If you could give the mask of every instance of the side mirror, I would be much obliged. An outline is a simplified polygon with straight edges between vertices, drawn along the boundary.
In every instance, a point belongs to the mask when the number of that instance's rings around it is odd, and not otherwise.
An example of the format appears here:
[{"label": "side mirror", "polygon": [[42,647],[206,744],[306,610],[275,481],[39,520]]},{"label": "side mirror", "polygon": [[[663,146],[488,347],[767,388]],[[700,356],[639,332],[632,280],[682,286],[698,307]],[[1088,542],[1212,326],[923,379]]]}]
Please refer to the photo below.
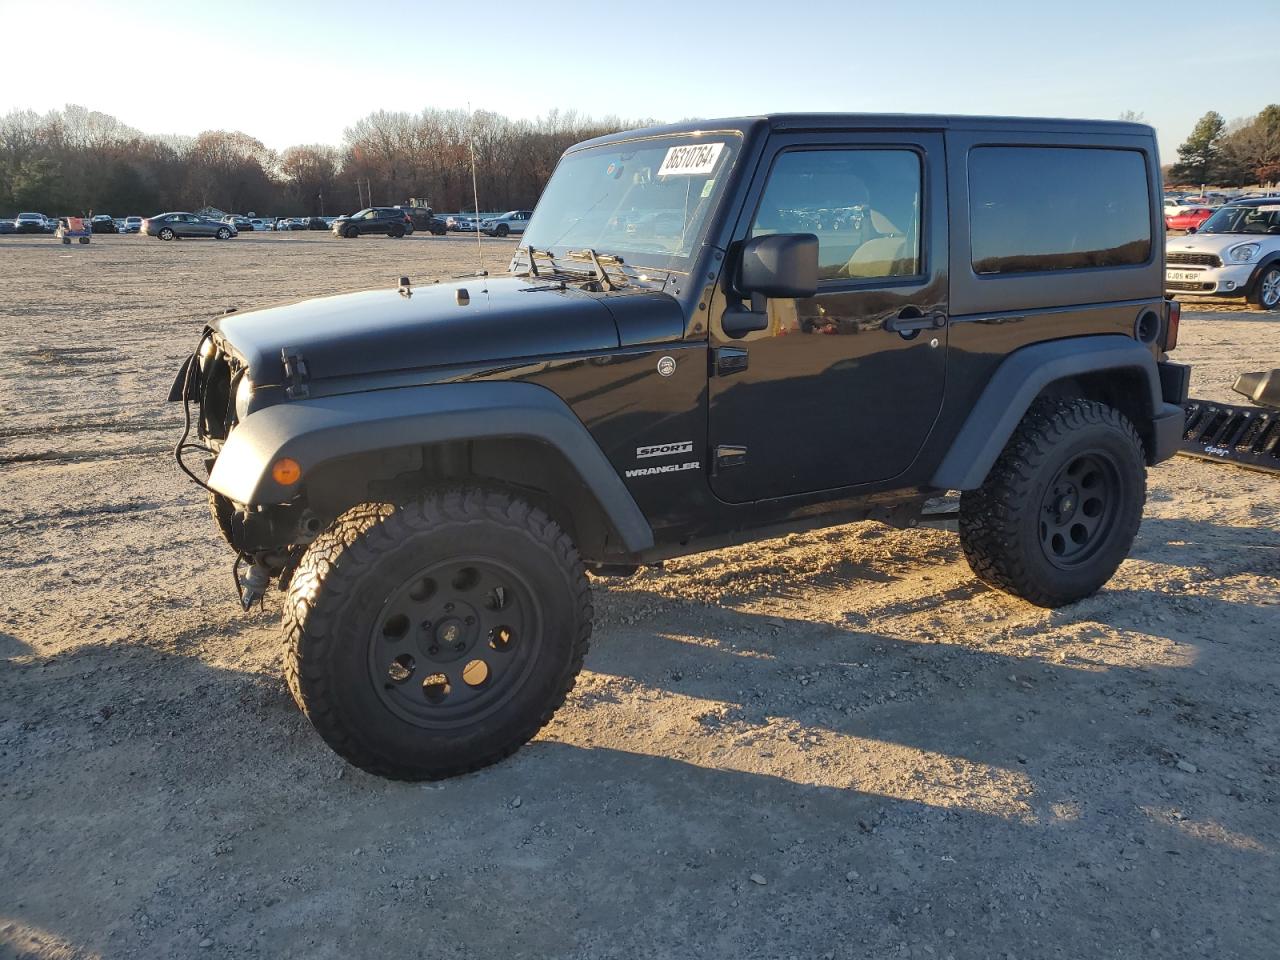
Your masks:
[{"label": "side mirror", "polygon": [[817,290],[818,274],[818,238],[812,234],[776,234],[756,237],[744,242],[736,287],[744,295],[759,295],[770,298],[804,298],[814,296]]}]

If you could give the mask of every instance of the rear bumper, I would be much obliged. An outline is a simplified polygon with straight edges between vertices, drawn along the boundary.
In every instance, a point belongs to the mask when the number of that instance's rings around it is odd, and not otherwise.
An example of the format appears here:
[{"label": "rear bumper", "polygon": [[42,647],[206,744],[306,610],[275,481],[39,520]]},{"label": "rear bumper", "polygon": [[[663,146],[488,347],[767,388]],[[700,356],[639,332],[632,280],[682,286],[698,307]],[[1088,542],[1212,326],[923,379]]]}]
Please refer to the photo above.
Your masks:
[{"label": "rear bumper", "polygon": [[1153,418],[1148,452],[1148,462],[1152,465],[1172,458],[1177,451],[1182,439],[1186,417],[1182,407],[1164,403]]},{"label": "rear bumper", "polygon": [[1148,438],[1148,463],[1155,464],[1171,458],[1176,452],[1181,442],[1186,418],[1184,407],[1188,399],[1191,367],[1162,360],[1157,365],[1162,403],[1154,412],[1150,434]]}]

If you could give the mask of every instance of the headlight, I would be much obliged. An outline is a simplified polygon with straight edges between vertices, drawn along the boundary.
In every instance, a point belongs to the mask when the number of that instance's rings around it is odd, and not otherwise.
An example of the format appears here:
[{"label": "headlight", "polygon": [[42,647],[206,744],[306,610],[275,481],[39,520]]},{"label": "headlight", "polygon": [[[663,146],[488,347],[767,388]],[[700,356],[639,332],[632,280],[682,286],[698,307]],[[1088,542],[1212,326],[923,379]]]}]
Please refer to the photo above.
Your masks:
[{"label": "headlight", "polygon": [[249,407],[253,398],[254,386],[247,374],[240,378],[235,397],[235,409],[237,421],[243,421],[249,414]]},{"label": "headlight", "polygon": [[1228,258],[1231,262],[1238,263],[1245,263],[1252,262],[1258,255],[1260,248],[1260,244],[1256,243],[1245,243],[1231,248],[1228,252]]}]

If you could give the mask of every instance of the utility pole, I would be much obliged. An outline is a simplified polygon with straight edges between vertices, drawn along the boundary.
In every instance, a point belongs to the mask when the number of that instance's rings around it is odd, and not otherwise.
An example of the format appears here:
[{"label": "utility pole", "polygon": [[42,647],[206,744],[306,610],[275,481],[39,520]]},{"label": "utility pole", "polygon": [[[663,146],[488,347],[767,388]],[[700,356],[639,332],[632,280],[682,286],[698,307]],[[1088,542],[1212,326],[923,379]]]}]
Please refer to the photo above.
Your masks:
[{"label": "utility pole", "polygon": [[320,216],[323,217],[324,215],[324,207],[323,192],[319,191],[317,195],[319,201],[320,211]]}]

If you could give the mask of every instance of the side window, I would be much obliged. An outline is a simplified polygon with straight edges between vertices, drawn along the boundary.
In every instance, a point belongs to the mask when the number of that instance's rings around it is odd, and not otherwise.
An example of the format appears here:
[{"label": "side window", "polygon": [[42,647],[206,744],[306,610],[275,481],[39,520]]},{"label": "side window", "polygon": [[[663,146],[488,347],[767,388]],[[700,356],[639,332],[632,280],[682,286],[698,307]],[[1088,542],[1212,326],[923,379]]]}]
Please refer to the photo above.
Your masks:
[{"label": "side window", "polygon": [[1003,146],[974,148],[969,155],[970,234],[973,272],[987,275],[1135,265],[1147,262],[1152,252],[1148,175],[1144,156],[1136,151],[1116,149]]},{"label": "side window", "polygon": [[917,276],[921,272],[920,243],[922,168],[920,155],[913,150],[886,148],[786,151],[776,158],[751,228],[751,236],[784,233],[813,233],[819,238],[819,276],[821,280],[867,279]]}]

